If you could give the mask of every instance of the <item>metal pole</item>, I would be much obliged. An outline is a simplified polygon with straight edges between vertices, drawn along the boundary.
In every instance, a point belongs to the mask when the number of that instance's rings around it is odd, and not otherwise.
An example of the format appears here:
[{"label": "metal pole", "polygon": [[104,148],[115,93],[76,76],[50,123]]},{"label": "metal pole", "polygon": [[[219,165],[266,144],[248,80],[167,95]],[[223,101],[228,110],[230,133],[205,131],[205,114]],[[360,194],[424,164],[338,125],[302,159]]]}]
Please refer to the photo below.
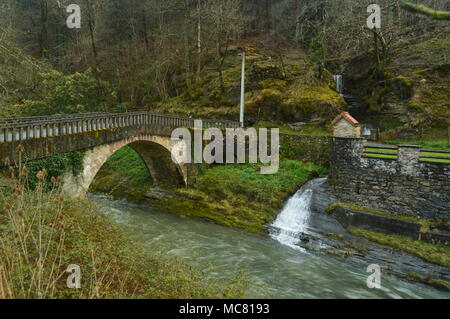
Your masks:
[{"label": "metal pole", "polygon": [[241,85],[241,91],[240,110],[240,119],[241,127],[244,127],[244,113],[245,107],[244,109],[245,103],[245,57],[245,51],[243,51],[242,54],[242,66]]}]

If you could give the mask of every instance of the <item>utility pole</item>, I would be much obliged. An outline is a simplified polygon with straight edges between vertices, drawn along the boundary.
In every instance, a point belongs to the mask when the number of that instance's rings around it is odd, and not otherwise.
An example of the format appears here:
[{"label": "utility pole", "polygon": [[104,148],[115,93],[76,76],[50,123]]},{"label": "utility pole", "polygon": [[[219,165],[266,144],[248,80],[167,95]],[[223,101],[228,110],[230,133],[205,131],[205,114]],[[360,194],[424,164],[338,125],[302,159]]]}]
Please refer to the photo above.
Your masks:
[{"label": "utility pole", "polygon": [[245,49],[244,49],[241,55],[242,55],[242,66],[241,85],[241,90],[240,109],[240,119],[241,127],[244,127],[244,121],[245,101],[245,60],[246,58],[245,53]]}]

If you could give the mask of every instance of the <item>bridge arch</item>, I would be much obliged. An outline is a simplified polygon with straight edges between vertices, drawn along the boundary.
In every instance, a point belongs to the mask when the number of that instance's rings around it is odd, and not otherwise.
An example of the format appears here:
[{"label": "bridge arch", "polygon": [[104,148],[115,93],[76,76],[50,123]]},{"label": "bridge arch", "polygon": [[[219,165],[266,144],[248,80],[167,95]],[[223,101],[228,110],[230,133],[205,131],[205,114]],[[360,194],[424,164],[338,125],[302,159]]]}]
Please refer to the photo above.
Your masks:
[{"label": "bridge arch", "polygon": [[137,136],[93,147],[86,152],[83,161],[83,170],[76,176],[70,171],[66,172],[64,176],[64,184],[63,188],[64,192],[77,197],[85,195],[98,172],[112,155],[122,148],[128,146],[135,150],[146,165],[156,185],[160,187],[187,185],[187,168],[184,162],[180,158],[176,158],[176,164],[172,159],[171,149],[180,141],[173,141],[170,137],[166,137],[154,135],[140,135]]}]

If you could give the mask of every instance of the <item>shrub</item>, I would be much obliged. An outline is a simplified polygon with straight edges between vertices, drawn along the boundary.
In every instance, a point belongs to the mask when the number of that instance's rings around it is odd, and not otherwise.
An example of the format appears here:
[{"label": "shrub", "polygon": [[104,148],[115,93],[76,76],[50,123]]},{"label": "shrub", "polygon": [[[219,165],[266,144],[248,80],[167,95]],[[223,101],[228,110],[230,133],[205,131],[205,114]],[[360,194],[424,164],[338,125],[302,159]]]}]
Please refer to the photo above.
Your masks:
[{"label": "shrub", "polygon": [[[84,199],[77,200],[65,198],[60,191],[61,185],[60,181],[54,181],[53,186],[48,192],[44,191],[43,183],[45,172],[39,172],[40,181],[34,190],[26,189],[25,184],[28,173],[24,169],[17,179],[0,179],[0,298],[167,298],[221,298],[242,297],[242,282],[238,281],[219,283],[205,280],[202,272],[196,270],[174,258],[168,258],[146,252],[127,237],[125,233],[105,217],[93,203]],[[66,282],[69,274],[65,271],[72,263],[81,267],[81,289],[68,289]]]},{"label": "shrub", "polygon": [[108,105],[114,100],[114,96],[105,83],[98,83],[92,74],[91,70],[85,72],[66,75],[57,71],[51,71],[47,73],[40,73],[42,84],[42,95],[40,99],[32,100],[27,100],[22,104],[17,106],[22,109],[24,114],[31,115],[47,115],[71,113],[81,113],[105,111],[108,109]]}]

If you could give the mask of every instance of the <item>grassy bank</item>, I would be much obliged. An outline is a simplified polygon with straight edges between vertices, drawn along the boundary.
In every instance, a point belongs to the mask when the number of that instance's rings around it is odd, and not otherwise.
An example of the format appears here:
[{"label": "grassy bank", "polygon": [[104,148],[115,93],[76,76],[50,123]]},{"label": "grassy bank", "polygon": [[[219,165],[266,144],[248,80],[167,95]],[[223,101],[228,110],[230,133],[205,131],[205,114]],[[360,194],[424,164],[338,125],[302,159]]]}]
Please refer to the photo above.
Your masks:
[{"label": "grassy bank", "polygon": [[[177,259],[152,254],[145,251],[127,237],[125,233],[106,218],[93,203],[87,200],[70,200],[61,195],[59,182],[54,180],[54,188],[48,192],[43,191],[42,183],[38,184],[36,189],[30,190],[23,186],[27,172],[25,168],[20,181],[10,179],[0,178],[0,298],[215,298],[242,297],[243,285],[240,281],[226,282],[214,282],[205,280],[203,273],[194,269]],[[69,274],[66,270],[72,263],[81,267],[81,289],[68,289],[65,283]],[[41,179],[46,175],[41,171]]]},{"label": "grassy bank", "polygon": [[159,201],[154,204],[164,210],[184,216],[204,218],[217,223],[246,230],[251,232],[260,233],[264,232],[267,224],[273,221],[286,199],[294,193],[299,187],[313,176],[325,173],[325,169],[312,164],[305,164],[297,161],[287,160],[281,160],[279,174],[271,175],[260,175],[259,165],[231,165],[214,167],[208,170],[198,178],[196,184],[186,189],[179,189],[178,192],[184,196],[179,198]]},{"label": "grassy bank", "polygon": [[[154,200],[149,204],[166,212],[170,212],[185,217],[192,217],[203,218],[224,225],[238,228],[257,233],[265,232],[265,226],[274,219],[288,197],[292,195],[299,187],[313,176],[317,176],[326,173],[326,169],[313,164],[305,164],[296,160],[281,159],[279,172],[274,175],[260,175],[260,165],[230,165],[214,166],[204,170],[196,179],[195,183],[186,188],[176,189],[181,197],[158,200]],[[98,174],[91,188],[92,191],[106,193],[116,197],[132,200],[142,199],[144,194],[151,188],[151,183],[147,168],[138,155],[130,147],[125,147],[114,155],[105,165]]]},{"label": "grassy bank", "polygon": [[450,150],[450,141],[442,139],[443,140],[424,141],[420,141],[400,140],[393,140],[387,141],[384,143],[395,145],[405,144],[412,145],[418,145],[427,148],[437,149]]}]

